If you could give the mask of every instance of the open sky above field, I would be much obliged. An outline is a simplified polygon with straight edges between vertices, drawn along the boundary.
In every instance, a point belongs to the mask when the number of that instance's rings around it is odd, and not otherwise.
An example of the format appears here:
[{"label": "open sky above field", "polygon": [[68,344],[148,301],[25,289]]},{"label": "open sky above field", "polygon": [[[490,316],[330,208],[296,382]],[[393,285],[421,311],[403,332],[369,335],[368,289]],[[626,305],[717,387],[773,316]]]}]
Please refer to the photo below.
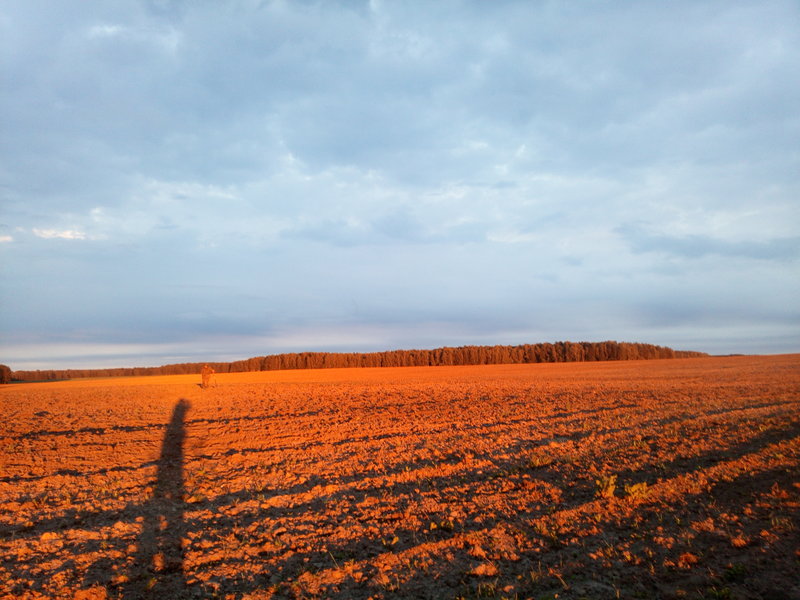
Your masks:
[{"label": "open sky above field", "polygon": [[0,112],[0,361],[14,368],[133,366],[311,350],[375,350],[452,345],[619,339],[718,353],[800,352],[800,4],[793,0],[644,3],[526,2],[80,2],[9,0],[0,5]]}]

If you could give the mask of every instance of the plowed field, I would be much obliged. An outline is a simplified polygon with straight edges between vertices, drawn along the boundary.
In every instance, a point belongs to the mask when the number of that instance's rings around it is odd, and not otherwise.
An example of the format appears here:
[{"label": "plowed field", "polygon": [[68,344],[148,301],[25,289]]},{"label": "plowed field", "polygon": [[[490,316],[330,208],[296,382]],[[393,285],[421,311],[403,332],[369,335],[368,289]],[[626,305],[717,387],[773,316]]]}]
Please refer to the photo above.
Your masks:
[{"label": "plowed field", "polygon": [[216,388],[199,389],[199,375],[8,385],[0,390],[0,598],[667,598],[800,599],[800,355],[597,363],[298,371],[218,375]]}]

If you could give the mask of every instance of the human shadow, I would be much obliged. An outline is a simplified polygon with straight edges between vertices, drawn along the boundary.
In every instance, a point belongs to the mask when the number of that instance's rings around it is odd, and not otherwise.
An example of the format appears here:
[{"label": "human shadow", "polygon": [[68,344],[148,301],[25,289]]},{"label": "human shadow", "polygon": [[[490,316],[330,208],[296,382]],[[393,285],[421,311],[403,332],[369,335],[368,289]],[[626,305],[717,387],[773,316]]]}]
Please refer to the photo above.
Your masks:
[{"label": "human shadow", "polygon": [[152,496],[142,507],[143,527],[137,543],[137,550],[123,589],[123,599],[162,598],[180,598],[186,596],[187,590],[183,563],[184,555],[182,540],[185,528],[184,517],[184,460],[185,420],[190,404],[182,398],[176,405],[164,436]]}]

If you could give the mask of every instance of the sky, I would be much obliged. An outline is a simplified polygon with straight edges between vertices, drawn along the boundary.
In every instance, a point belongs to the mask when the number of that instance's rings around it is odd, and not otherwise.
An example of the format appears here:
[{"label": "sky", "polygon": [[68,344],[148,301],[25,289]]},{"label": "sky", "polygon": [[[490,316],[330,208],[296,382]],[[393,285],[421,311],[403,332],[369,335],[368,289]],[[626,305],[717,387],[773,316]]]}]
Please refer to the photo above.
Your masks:
[{"label": "sky", "polygon": [[145,366],[305,351],[365,351],[469,345],[612,340],[650,343],[717,354],[800,352],[800,3],[795,0],[633,2],[525,1],[119,1],[5,0],[0,8],[0,362],[16,369]]}]

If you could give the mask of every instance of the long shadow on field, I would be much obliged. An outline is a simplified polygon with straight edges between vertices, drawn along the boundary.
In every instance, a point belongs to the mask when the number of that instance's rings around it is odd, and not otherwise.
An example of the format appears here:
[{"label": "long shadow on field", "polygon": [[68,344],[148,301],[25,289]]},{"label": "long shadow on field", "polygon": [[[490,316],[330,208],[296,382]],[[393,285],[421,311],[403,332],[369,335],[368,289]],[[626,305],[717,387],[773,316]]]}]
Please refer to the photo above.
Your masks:
[{"label": "long shadow on field", "polygon": [[[502,585],[522,586],[523,596],[538,596],[564,585],[556,578],[543,576],[545,583],[530,583],[533,570],[558,565],[572,551],[581,557],[572,574],[581,583],[580,569],[598,564],[587,554],[608,547],[607,537],[624,541],[632,515],[641,520],[636,533],[655,531],[673,510],[682,519],[740,513],[747,502],[741,490],[766,491],[774,484],[790,490],[797,472],[769,471],[755,477],[740,474],[734,481],[717,481],[708,492],[687,496],[673,506],[632,505],[631,514],[616,522],[609,512],[599,533],[589,533],[595,522],[572,523],[572,532],[585,528],[587,533],[575,541],[554,530],[536,528],[558,516],[579,520],[571,511],[595,500],[595,478],[570,460],[534,467],[529,460],[530,453],[571,431],[570,441],[582,440],[593,430],[572,431],[578,424],[573,418],[548,429],[556,437],[519,439],[514,443],[475,454],[475,458],[493,463],[432,476],[428,461],[396,460],[384,468],[339,474],[329,478],[314,477],[295,485],[236,491],[194,504],[187,515],[182,499],[187,461],[184,452],[187,425],[205,420],[186,420],[190,404],[183,399],[176,404],[165,430],[152,496],[144,504],[132,503],[120,510],[74,511],[37,522],[30,529],[8,531],[16,538],[36,538],[67,523],[91,530],[144,519],[131,565],[123,567],[127,582],[111,583],[111,570],[119,563],[108,554],[96,562],[83,587],[100,584],[124,599],[204,597],[278,589],[278,597],[301,597],[304,590],[294,585],[318,571],[353,571],[338,583],[329,582],[309,596],[334,598],[425,597],[432,579],[449,595],[484,596],[490,591],[469,570],[486,560],[499,561]],[[784,416],[781,424],[743,438],[732,435],[728,442],[706,449],[700,456],[678,457],[655,468],[649,463],[629,468],[619,465],[620,483],[654,482],[704,470],[722,461],[735,460],[800,436],[800,423],[796,416]],[[496,528],[512,527],[521,538],[520,560],[475,557],[466,542],[449,543],[456,535],[487,536]],[[679,544],[669,551],[646,538],[655,556],[652,575],[644,566],[633,571],[645,587],[641,597],[663,597],[657,586],[660,581],[684,578],[683,571],[670,571],[663,563],[693,549]],[[796,546],[788,547],[790,537],[800,526],[798,512],[777,513],[780,553],[771,550],[764,562],[779,556],[792,557]],[[448,525],[450,508],[459,508],[466,498],[525,498],[524,506],[513,511],[489,501],[476,503]],[[402,562],[440,541],[447,550],[442,556],[430,555],[426,568],[408,579]],[[714,551],[730,557],[730,562],[749,560],[754,550],[738,549],[725,538]],[[85,540],[84,553],[103,553],[102,543],[110,543],[124,556],[128,540]],[[768,510],[765,517],[752,523],[748,536],[761,553],[760,531],[773,527]],[[440,465],[456,465],[464,458],[455,451],[439,458]],[[768,592],[739,597],[780,598],[771,582]],[[562,494],[558,502],[552,501],[545,491],[558,488]],[[384,438],[382,434],[355,438],[353,444]],[[184,550],[180,540],[192,536],[197,546]],[[343,539],[337,528],[353,528],[351,538]],[[415,522],[407,524],[406,508],[414,508]],[[436,506],[429,511],[419,499],[428,497]],[[476,435],[482,435],[486,428],[467,426]],[[208,585],[198,581],[197,573],[210,577]],[[605,598],[595,589],[581,595]],[[236,578],[225,579],[224,572],[239,572]],[[626,427],[608,430],[620,434],[632,428]],[[16,565],[20,570],[29,568],[23,560]],[[312,453],[306,461],[323,460]],[[627,501],[619,497],[615,502],[624,507]],[[232,546],[231,555],[218,551]],[[441,430],[434,426],[422,436]],[[286,450],[300,449],[296,444],[286,446]]]},{"label": "long shadow on field", "polygon": [[[330,482],[321,478],[311,478],[305,483],[268,491],[241,490],[223,495],[198,505],[212,510],[215,516],[206,524],[208,529],[225,531],[233,525],[233,520],[220,513],[220,509],[260,497],[265,500],[281,497],[292,500],[286,506],[280,505],[259,509],[253,520],[237,519],[240,525],[249,525],[259,518],[275,519],[304,516],[328,504],[342,503],[356,505],[368,499],[387,495],[394,498],[423,493],[433,493],[439,497],[464,486],[464,473],[425,477],[424,481],[417,480],[386,482],[382,478],[405,472],[410,473],[425,468],[428,464],[402,461],[383,471],[370,473],[362,472],[347,476],[341,476]],[[497,452],[479,454],[479,458],[492,460],[492,466],[484,468],[481,475],[470,475],[470,483],[479,485],[500,481],[517,482],[525,474],[534,474],[537,481],[556,485],[563,490],[562,507],[573,508],[595,498],[596,484],[592,476],[582,477],[554,460],[552,464],[541,467],[526,465],[526,453],[532,449],[522,444],[505,447],[503,458],[497,458]],[[797,438],[800,434],[800,423],[792,423],[784,427],[768,429],[748,439],[724,448],[711,448],[696,457],[680,457],[666,463],[661,463],[658,470],[650,463],[635,468],[621,467],[616,472],[624,482],[645,482],[652,485],[659,479],[673,479],[727,461],[739,459],[749,454],[755,453],[770,445]],[[326,483],[336,483],[338,489],[331,493],[318,492],[312,499],[290,498],[303,495]],[[470,492],[476,494],[511,492],[489,485],[490,490]],[[454,464],[461,459],[454,456],[441,461],[440,464]],[[543,509],[539,508],[527,516],[540,516]],[[551,440],[540,440],[537,446],[545,444]],[[515,485],[511,487],[515,492],[519,487]]]},{"label": "long shadow on field", "polygon": [[[431,597],[431,580],[448,595],[484,595],[487,591],[468,571],[483,561],[469,554],[465,543],[447,546],[446,556],[430,556],[424,570],[408,579],[402,573],[409,568],[398,561],[388,572],[389,579],[383,580],[373,559],[381,555],[422,549],[464,534],[487,535],[493,528],[511,526],[525,537],[520,559],[501,560],[504,584],[521,585],[526,595],[539,596],[552,585],[557,593],[563,583],[552,577],[543,576],[544,583],[530,583],[530,573],[536,566],[557,567],[567,553],[582,557],[570,574],[580,586],[591,577],[580,574],[581,568],[595,568],[592,576],[602,580],[601,560],[588,555],[609,546],[608,537],[625,544],[634,518],[639,520],[634,533],[643,534],[657,561],[626,567],[635,574],[636,591],[648,597],[663,597],[659,585],[686,586],[714,585],[717,580],[707,577],[697,584],[687,572],[666,567],[664,560],[678,561],[680,553],[692,550],[689,543],[668,550],[649,539],[673,510],[683,519],[741,513],[755,493],[764,493],[774,485],[790,490],[796,474],[779,468],[757,474],[742,474],[729,481],[716,481],[704,492],[686,495],[671,505],[637,505],[623,499],[611,501],[621,515],[632,512],[617,523],[612,510],[603,521],[603,531],[591,533],[596,524],[592,515],[582,516],[571,511],[595,500],[595,485],[591,477],[576,482],[574,487],[563,486],[569,478],[557,464],[534,469],[538,482],[553,484],[565,493],[559,503],[552,504],[534,489],[527,491],[520,476],[521,458],[495,459],[495,466],[467,483],[456,474],[358,488],[359,478],[349,482],[355,486],[307,499],[296,498],[276,506],[250,506],[250,510],[225,511],[257,496],[247,491],[224,496],[206,505],[214,516],[188,524],[196,531],[204,531],[206,541],[220,547],[230,531],[247,531],[254,539],[270,541],[258,551],[264,566],[251,571],[236,583],[216,578],[219,593],[253,591],[276,585],[289,597],[303,597],[302,588],[293,587],[304,574],[333,569],[342,572],[342,565],[360,563],[340,582],[310,593],[311,597],[346,598],[388,597],[399,598]],[[793,422],[783,427],[771,429],[726,448],[711,449],[699,457],[675,460],[664,466],[662,477],[673,478],[698,471],[722,461],[739,459],[800,435],[800,423]],[[498,495],[531,495],[532,503],[523,510],[510,514],[472,512],[450,527],[429,528],[428,523],[446,523],[449,500],[460,503],[465,496]],[[326,541],[340,523],[319,523],[314,516],[328,507],[349,518],[350,525],[361,532],[348,540]],[[412,526],[405,524],[404,508],[422,495],[438,499],[439,508]],[[782,584],[780,569],[775,569],[775,581],[761,582],[751,573],[742,584],[760,592],[755,598],[790,598],[775,592]],[[217,555],[203,564],[203,568],[212,571],[220,566],[235,570],[252,568],[250,559],[243,553],[238,557]],[[575,538],[559,535],[558,530],[537,529],[533,521],[561,515],[574,531],[586,531]],[[729,557],[732,562],[749,560],[754,551],[736,548],[724,537],[708,550]],[[790,557],[790,533],[780,533],[776,551],[764,545],[764,569],[778,555]],[[651,478],[652,467],[619,472],[628,482]],[[309,483],[265,494],[266,498],[309,491],[315,484]],[[750,537],[758,541],[759,531],[769,526],[769,510],[751,525]],[[797,510],[781,514],[791,532],[799,523]],[[385,497],[394,499],[394,507],[385,504],[379,513],[363,506],[378,506]],[[613,591],[614,576],[601,584]]]},{"label": "long shadow on field", "polygon": [[[348,475],[337,476],[335,482],[319,477],[310,477],[305,482],[269,492],[266,496],[283,496],[287,498],[312,491],[316,487],[331,483],[347,487],[344,491],[316,496],[313,501],[295,502],[293,513],[300,514],[323,501],[334,501],[341,497],[350,495],[363,501],[367,497],[380,492],[402,493],[405,488],[413,489],[418,486],[413,483],[383,483],[381,479],[403,472],[413,472],[432,465],[429,461],[398,461],[389,468],[371,471],[367,469]],[[697,457],[679,457],[656,467],[650,463],[634,469],[621,465],[616,473],[627,482],[645,482],[651,485],[659,478],[673,478],[727,460],[731,460],[759,450],[767,445],[796,437],[800,432],[800,425],[795,424],[782,429],[769,429],[741,443],[722,448],[711,448]],[[495,463],[482,477],[489,479],[519,472],[526,460],[526,454],[560,440],[580,441],[590,435],[593,431],[575,431],[568,433],[576,424],[569,420],[563,429],[553,431],[554,436],[537,439],[521,439],[512,444],[499,447],[490,452],[477,453],[473,456],[481,461],[487,459]],[[593,477],[570,477],[564,497],[583,501],[593,498],[597,489]],[[217,509],[223,506],[249,500],[258,495],[264,495],[266,488],[257,493],[247,488],[225,494],[201,506]],[[604,434],[616,434],[640,429],[644,426],[664,425],[664,419],[650,419],[631,426],[600,430]],[[283,447],[247,448],[231,448],[225,455],[295,450],[296,446],[288,445]],[[441,477],[428,477],[426,480],[430,487],[439,490],[458,479],[460,475],[448,475]],[[409,434],[387,434],[353,438],[352,445],[392,437],[409,437]],[[563,478],[563,474],[536,468],[537,478],[555,483]],[[449,453],[437,460],[437,465],[456,464],[464,459],[457,453]],[[704,418],[710,415],[703,414],[690,417],[677,418],[668,422],[686,422]],[[336,446],[343,445],[345,441],[309,443],[306,447],[330,445]],[[360,486],[370,479],[375,479],[374,485]],[[431,428],[430,432],[437,433],[444,430]],[[512,457],[498,459],[498,455]]]},{"label": "long shadow on field", "polygon": [[[622,467],[616,473],[626,481],[654,483],[656,477],[670,478],[725,460],[736,459],[748,453],[757,451],[769,444],[800,436],[800,424],[792,423],[787,426],[769,429],[738,444],[725,448],[710,449],[698,457],[678,457],[656,469],[651,465],[643,467],[643,471]],[[279,489],[255,491],[247,489],[230,492],[209,501],[198,504],[195,508],[218,508],[262,496],[266,492],[268,496],[283,495],[287,496],[306,493],[322,484],[335,483],[339,486],[358,484],[372,477],[388,476],[409,470],[413,471],[426,466],[428,462],[400,461],[390,467],[376,471],[363,471],[345,476],[339,476],[331,481],[313,476],[306,482]],[[118,520],[131,521],[142,514],[142,504],[131,503],[120,510],[95,511],[70,509],[63,512],[57,517],[47,518],[32,522],[32,527],[0,524],[0,537],[30,538],[37,537],[42,532],[61,527],[65,520],[76,525],[105,523],[112,526]],[[482,452],[475,455],[475,459],[491,459],[496,466],[484,474],[483,478],[518,470],[527,453],[552,442],[554,437],[535,439],[521,439],[515,444],[497,449],[493,452]],[[582,481],[573,480],[571,488],[567,492],[567,497],[577,499],[591,498],[596,490],[592,476],[585,476]],[[391,490],[377,480],[375,485],[356,491],[357,497],[391,491],[398,492],[397,488],[414,487],[412,483],[406,484],[391,483]],[[257,449],[234,449],[222,455],[281,450],[285,451],[296,450],[295,444],[286,446]],[[612,434],[635,429],[648,425],[665,423],[663,419],[647,420],[635,426],[605,430],[601,433]],[[564,476],[555,473],[548,476],[549,469],[535,469],[537,478],[553,482]],[[449,481],[455,482],[459,476],[426,479],[429,485],[437,489]],[[439,463],[453,464],[461,461],[459,455],[449,455]],[[321,494],[315,501],[331,501],[343,494]],[[309,509],[308,502],[294,503],[294,513]],[[588,432],[573,432],[568,438],[576,441],[586,437]],[[370,439],[381,439],[383,435],[354,438],[354,445]],[[678,418],[677,421],[692,421],[705,415],[689,418]],[[498,460],[497,453],[516,457]],[[305,448],[326,445],[318,442],[307,444]],[[158,462],[160,475],[162,471],[163,453]],[[171,437],[168,430],[165,441]],[[204,458],[219,458],[217,455]]]},{"label": "long shadow on field", "polygon": [[181,540],[184,531],[183,506],[184,482],[183,477],[184,463],[183,448],[185,437],[185,417],[189,407],[188,401],[182,399],[176,405],[165,433],[160,456],[157,463],[157,474],[152,497],[143,507],[144,524],[137,545],[137,551],[123,593],[124,599],[161,598],[179,598],[186,594],[186,586],[183,565],[183,551]]}]

